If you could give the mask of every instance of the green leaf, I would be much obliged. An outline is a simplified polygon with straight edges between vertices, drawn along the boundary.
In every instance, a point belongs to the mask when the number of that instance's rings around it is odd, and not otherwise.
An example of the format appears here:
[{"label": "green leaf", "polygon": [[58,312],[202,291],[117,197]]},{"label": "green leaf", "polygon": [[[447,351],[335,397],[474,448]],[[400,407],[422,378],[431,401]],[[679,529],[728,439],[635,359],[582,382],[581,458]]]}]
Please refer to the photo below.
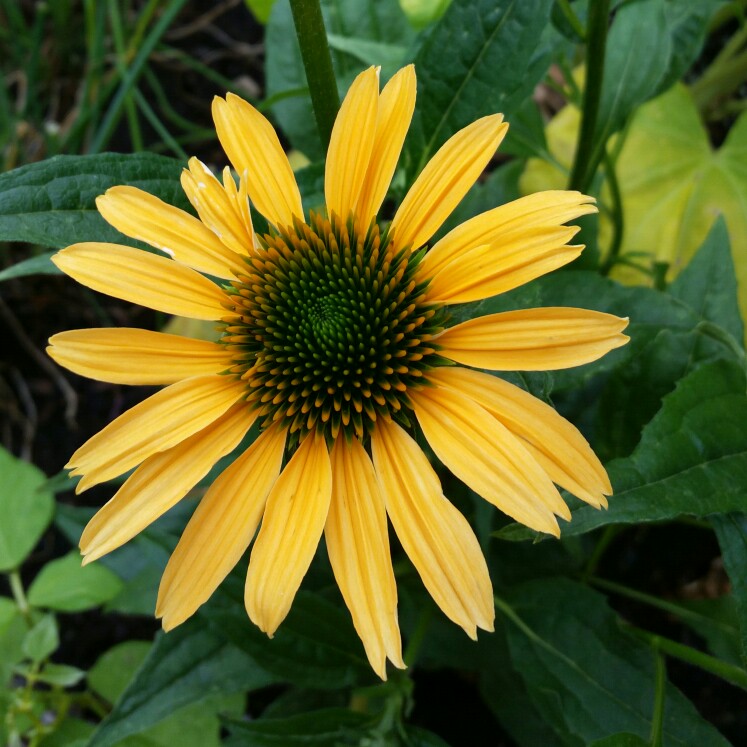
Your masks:
[{"label": "green leaf", "polygon": [[[572,521],[561,528],[565,537],[581,534],[604,525],[668,520],[684,515],[700,517],[741,510],[747,502],[747,484],[744,479],[747,469],[747,404],[745,374],[738,365],[726,361],[718,361],[700,367],[679,382],[674,392],[666,397],[659,413],[643,431],[639,445],[629,458],[614,461],[607,466],[615,491],[607,511],[598,511],[588,506],[574,507]],[[505,539],[526,539],[537,536],[533,531],[512,523],[498,534]]]},{"label": "green leaf", "polygon": [[397,70],[403,65],[407,51],[405,46],[397,45],[353,37],[347,37],[334,34],[328,34],[328,42],[331,49],[349,54],[367,66],[381,66],[388,70]]},{"label": "green leaf", "polygon": [[419,173],[434,153],[451,135],[480,117],[502,111],[508,121],[547,70],[549,59],[538,47],[542,33],[549,21],[552,0],[454,0],[442,18],[425,38],[414,59],[418,80],[418,95],[416,109],[404,151],[408,160],[408,174],[412,177]]},{"label": "green leaf", "polygon": [[26,634],[23,640],[22,649],[25,656],[35,662],[41,661],[47,657],[56,650],[59,645],[59,634],[56,620],[54,615],[48,614],[42,617]]},{"label": "green leaf", "polygon": [[343,687],[372,680],[372,674],[347,612],[317,595],[302,591],[297,594],[290,612],[272,639],[268,639],[248,618],[237,594],[243,589],[234,588],[231,577],[216,594],[206,614],[213,629],[246,652],[264,668],[279,678],[298,685],[322,689]]},{"label": "green leaf", "polygon": [[[677,606],[685,610],[681,617],[681,621],[705,639],[709,651],[716,657],[739,667],[742,663],[741,650],[740,625],[736,601],[733,593],[718,598],[688,599],[678,600]],[[728,516],[711,518],[712,523],[730,518]],[[733,571],[731,566],[727,570],[731,576]],[[722,556],[726,554],[722,548]],[[716,532],[719,537],[718,528]]]},{"label": "green leaf", "polygon": [[81,565],[81,555],[74,550],[68,554],[45,565],[30,586],[28,594],[29,602],[34,606],[66,612],[76,612],[92,608],[103,604],[118,594],[122,587],[122,583],[117,576],[101,564]]},{"label": "green leaf", "polygon": [[371,716],[340,708],[314,711],[286,718],[259,719],[249,722],[241,720],[227,720],[226,724],[232,735],[225,743],[227,747],[317,747],[341,747],[345,745],[360,745],[366,732],[366,725],[371,723]]},{"label": "green leaf", "polygon": [[739,619],[742,659],[743,665],[747,666],[747,513],[733,513],[728,515],[711,517],[711,521],[717,536],[722,553],[724,564],[730,579]]},{"label": "green leaf", "polygon": [[71,687],[79,683],[86,676],[85,672],[73,666],[51,663],[47,663],[40,672],[36,675],[36,679],[41,682],[51,685],[62,687]]},{"label": "green leaf", "polygon": [[[497,612],[503,613],[513,664],[523,679],[532,700],[545,719],[557,730],[569,732],[568,744],[584,745],[617,733],[629,733],[648,739],[654,706],[654,657],[649,647],[623,631],[618,620],[602,596],[582,585],[562,578],[552,578],[530,582],[513,590],[506,601],[497,600]],[[666,747],[703,745],[727,747],[728,743],[712,726],[703,720],[689,701],[671,684],[666,685],[662,744]]]},{"label": "green leaf", "polygon": [[409,23],[416,29],[422,29],[428,25],[438,20],[448,8],[452,0],[399,0],[400,5],[407,16]]},{"label": "green leaf", "polygon": [[20,610],[13,600],[5,597],[0,597],[0,692],[9,680],[13,665],[21,661],[24,655],[22,646],[27,630],[26,624]]},{"label": "green leaf", "polygon": [[588,747],[648,747],[649,742],[641,737],[630,733],[618,733],[592,742]]},{"label": "green leaf", "polygon": [[95,728],[93,724],[82,719],[67,717],[53,733],[43,738],[40,743],[40,747],[85,747],[89,739]]},{"label": "green leaf", "polygon": [[0,271],[0,282],[8,279],[38,274],[59,274],[60,270],[50,261],[55,252],[48,252],[27,259],[17,263]]},{"label": "green leaf", "polygon": [[113,704],[117,701],[147,656],[152,646],[150,641],[129,640],[114,646],[100,656],[89,672],[88,679],[90,688],[103,698]]},{"label": "green leaf", "polygon": [[54,502],[52,494],[44,487],[46,476],[33,465],[16,458],[9,452],[0,446],[0,572],[8,571],[18,567],[32,550],[50,523],[54,510]]},{"label": "green leaf", "polygon": [[245,0],[245,3],[254,16],[261,24],[265,24],[268,22],[272,8],[276,0]]},{"label": "green leaf", "polygon": [[40,162],[27,165],[0,175],[0,241],[28,242],[58,248],[82,241],[98,241],[133,244],[132,240],[125,237],[104,221],[95,208],[95,198],[114,185],[125,184],[138,187],[180,207],[188,205],[180,186],[180,174],[184,164],[174,159],[146,153],[128,155],[107,153],[87,156],[57,156]]},{"label": "green leaf", "polygon": [[[202,627],[199,619],[193,619],[168,634],[158,636],[150,652],[91,741],[88,747],[108,747],[131,735],[138,734],[169,717],[173,712],[188,705],[200,702],[211,696],[254,690],[278,682],[277,678],[263,670],[252,658],[214,633]],[[111,681],[103,686],[111,687]]]}]

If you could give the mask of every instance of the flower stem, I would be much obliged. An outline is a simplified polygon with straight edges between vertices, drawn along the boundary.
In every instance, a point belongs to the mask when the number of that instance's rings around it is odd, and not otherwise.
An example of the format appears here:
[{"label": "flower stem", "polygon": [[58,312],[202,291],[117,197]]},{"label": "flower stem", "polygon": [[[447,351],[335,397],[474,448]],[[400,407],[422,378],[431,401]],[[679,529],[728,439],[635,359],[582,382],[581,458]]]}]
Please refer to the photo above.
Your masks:
[{"label": "flower stem", "polygon": [[292,13],[311,97],[312,104],[319,134],[324,148],[328,147],[334,122],[339,106],[339,96],[319,0],[290,0]]},{"label": "flower stem", "polygon": [[31,625],[31,618],[30,607],[24,590],[19,571],[17,569],[10,572],[8,576],[11,592],[21,614],[29,625]]},{"label": "flower stem", "polygon": [[604,75],[605,52],[609,18],[609,10],[610,0],[598,0],[590,4],[586,35],[587,42],[586,59],[586,82],[582,107],[582,116],[574,161],[568,188],[586,192],[592,180],[596,166],[594,154],[603,150],[596,146],[594,140]]},{"label": "flower stem", "polygon": [[624,235],[625,228],[622,197],[616,172],[616,165],[614,159],[604,150],[604,168],[612,202],[612,212],[613,235],[609,253],[600,270],[603,275],[608,275],[618,259]]},{"label": "flower stem", "polygon": [[654,646],[655,664],[655,696],[650,739],[650,743],[651,747],[662,747],[664,709],[666,690],[666,668],[664,658],[658,648],[658,646]]}]

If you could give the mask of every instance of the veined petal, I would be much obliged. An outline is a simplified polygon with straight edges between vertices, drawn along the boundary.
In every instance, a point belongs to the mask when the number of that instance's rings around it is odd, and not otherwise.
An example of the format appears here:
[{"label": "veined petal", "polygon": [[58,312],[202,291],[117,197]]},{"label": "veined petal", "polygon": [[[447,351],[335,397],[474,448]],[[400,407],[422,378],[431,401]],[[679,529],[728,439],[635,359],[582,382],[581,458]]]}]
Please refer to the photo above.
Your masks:
[{"label": "veined petal", "polygon": [[227,313],[222,304],[228,300],[226,294],[214,283],[193,270],[171,260],[129,247],[113,244],[89,242],[72,245],[54,255],[51,260],[57,267],[80,283],[94,290],[165,313],[197,319],[219,320]]},{"label": "veined petal", "polygon": [[[575,227],[530,229],[514,239],[491,245],[474,246],[452,254],[448,260],[440,263],[428,286],[428,300],[450,304],[471,302],[494,296],[520,286],[577,258],[583,249],[581,245],[570,246],[566,244],[579,230]],[[418,268],[420,280],[426,278],[430,272],[429,253]]]},{"label": "veined petal", "polygon": [[363,643],[371,666],[382,679],[386,680],[386,660],[387,656],[398,668],[404,668],[401,651],[401,642],[397,616],[397,592],[391,561],[385,508],[370,458],[358,439],[354,438],[348,443],[343,435],[336,440],[331,456],[332,468],[332,497],[325,529],[325,535],[330,561],[339,587],[352,616],[355,627]]},{"label": "veined petal", "polygon": [[239,265],[239,257],[223,244],[213,232],[199,220],[186,212],[164,202],[153,195],[131,186],[117,186],[109,189],[95,200],[97,207],[104,219],[126,235],[154,246],[178,261],[201,272],[223,278],[233,278],[233,269]]},{"label": "veined petal", "polygon": [[356,214],[361,226],[367,226],[376,215],[385,197],[396,168],[397,164],[413,114],[416,96],[416,81],[414,65],[408,65],[396,73],[383,89],[379,98],[378,113],[375,136],[369,164],[355,209]]},{"label": "veined petal", "polygon": [[422,263],[422,271],[434,275],[455,257],[472,248],[484,245],[494,245],[498,248],[505,244],[520,242],[522,236],[532,236],[535,229],[551,229],[584,215],[597,212],[593,198],[576,191],[545,191],[520,198],[481,214],[459,225],[440,240],[429,250]]},{"label": "veined petal", "polygon": [[391,224],[394,239],[398,247],[410,246],[413,251],[424,245],[437,230],[472,186],[487,165],[504,136],[508,128],[501,114],[495,114],[478,120],[458,132],[445,143],[425,167],[407,194]]},{"label": "veined petal", "polygon": [[121,415],[85,443],[73,454],[67,467],[72,468],[71,475],[85,475],[76,488],[77,493],[91,486],[122,474],[155,453],[164,451],[186,439],[215,421],[246,393],[245,383],[232,377],[217,375],[207,375],[180,381],[154,394]]},{"label": "veined petal", "polygon": [[202,222],[224,245],[238,256],[245,256],[253,249],[254,241],[251,223],[247,231],[244,214],[239,211],[236,186],[228,166],[224,172],[222,185],[205,164],[193,156],[188,163],[189,169],[182,172],[181,183],[186,195],[197,212]]},{"label": "veined petal", "polygon": [[429,380],[469,397],[493,415],[516,436],[520,437],[533,456],[554,482],[595,507],[607,507],[606,495],[612,495],[612,489],[606,471],[581,433],[551,407],[525,391],[495,376],[459,367],[441,367],[429,372]]},{"label": "veined petal", "polygon": [[547,307],[499,313],[476,318],[449,328],[437,338],[441,355],[465,365],[492,370],[556,370],[584,364],[598,359],[611,350],[625,344],[629,338],[620,332],[629,324],[627,319],[600,312],[581,309],[560,307]]},{"label": "veined petal", "polygon": [[327,517],[331,497],[332,481],[330,459],[324,437],[314,432],[304,440],[277,480],[269,495],[261,527],[252,550],[245,590],[245,602],[249,618],[271,637],[288,612],[296,593],[316,551]]},{"label": "veined petal", "polygon": [[516,520],[536,530],[559,536],[560,531],[553,513],[570,520],[570,511],[549,478],[518,439],[495,418],[477,403],[460,393],[436,386],[416,391],[411,396],[418,421],[428,442],[440,460],[461,480],[482,497]]},{"label": "veined petal", "polygon": [[300,193],[290,165],[273,127],[265,117],[246,101],[229,92],[225,100],[217,97],[213,101],[213,115],[219,140],[234,167],[239,174],[246,172],[248,193],[257,210],[278,228],[293,224],[293,216],[303,217]]},{"label": "veined petal", "polygon": [[80,548],[85,557],[84,564],[99,558],[128,541],[172,507],[206,474],[218,460],[237,446],[254,421],[256,415],[240,402],[206,427],[175,446],[151,456],[138,467],[109,502],[104,505],[89,522],[81,537]]},{"label": "veined petal", "polygon": [[55,334],[49,340],[48,354],[60,365],[80,375],[106,382],[134,385],[166,385],[194,376],[219,373],[229,369],[232,359],[225,347],[212,342],[134,328],[104,328],[73,330]]},{"label": "veined petal", "polygon": [[261,518],[267,497],[280,472],[287,431],[275,426],[263,432],[251,446],[219,476],[199,503],[167,565],[160,585],[156,613],[162,620],[164,629],[169,630],[185,621],[207,600],[239,560],[249,545]]},{"label": "veined petal", "polygon": [[464,517],[443,495],[439,480],[425,455],[413,439],[396,424],[378,419],[372,437],[373,462],[388,513],[400,542],[420,575],[425,586],[438,605],[449,618],[463,628],[471,638],[476,639],[476,627],[492,631],[494,618],[492,588],[485,560],[473,531]]},{"label": "veined petal", "polygon": [[325,168],[325,197],[328,214],[336,213],[344,222],[357,201],[370,160],[376,131],[379,94],[378,87],[378,71],[372,67],[358,75],[351,85],[338,113],[332,130]]}]

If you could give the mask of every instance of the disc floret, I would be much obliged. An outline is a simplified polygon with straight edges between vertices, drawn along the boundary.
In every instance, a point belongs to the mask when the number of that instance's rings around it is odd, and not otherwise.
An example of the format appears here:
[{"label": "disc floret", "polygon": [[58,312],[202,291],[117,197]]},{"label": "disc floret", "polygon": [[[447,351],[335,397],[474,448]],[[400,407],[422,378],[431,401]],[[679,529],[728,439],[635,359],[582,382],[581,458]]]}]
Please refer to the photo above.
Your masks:
[{"label": "disc floret", "polygon": [[321,432],[331,443],[341,430],[348,437],[366,438],[378,418],[394,418],[407,425],[410,406],[408,390],[424,386],[427,369],[442,362],[433,339],[443,328],[446,315],[442,306],[425,301],[426,282],[414,277],[420,257],[401,246],[374,222],[362,231],[351,215],[345,224],[334,214],[330,220],[312,212],[308,225],[296,220],[292,226],[260,237],[260,247],[249,257],[228,290],[230,311],[222,339],[232,352],[234,363],[231,372],[246,381],[248,401],[258,408],[265,428],[275,421],[288,428],[293,438],[299,440],[312,431]]}]

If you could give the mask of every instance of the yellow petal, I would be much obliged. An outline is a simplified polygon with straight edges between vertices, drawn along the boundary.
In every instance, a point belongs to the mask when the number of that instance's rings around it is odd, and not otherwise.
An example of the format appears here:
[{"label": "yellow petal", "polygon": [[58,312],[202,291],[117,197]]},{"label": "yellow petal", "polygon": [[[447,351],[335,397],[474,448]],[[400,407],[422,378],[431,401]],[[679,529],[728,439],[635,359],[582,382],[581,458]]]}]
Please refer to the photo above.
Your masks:
[{"label": "yellow petal", "polygon": [[229,93],[225,100],[217,97],[213,101],[213,115],[219,139],[229,159],[239,174],[246,172],[248,194],[257,209],[271,223],[278,227],[292,225],[294,215],[303,219],[301,197],[291,167],[273,128],[267,119],[250,104],[234,94]]},{"label": "yellow petal", "polygon": [[205,428],[173,447],[149,457],[132,474],[108,503],[103,506],[91,520],[81,536],[80,547],[85,557],[84,564],[97,559],[128,541],[181,500],[194,485],[202,479],[218,460],[237,446],[256,418],[253,412],[242,403],[236,405]]},{"label": "yellow petal", "polygon": [[495,376],[459,367],[441,367],[429,373],[429,380],[465,395],[479,404],[494,416],[516,436],[520,437],[530,452],[554,482],[588,503],[597,507],[607,506],[605,496],[613,493],[606,471],[581,433],[551,407],[525,391]]},{"label": "yellow petal", "polygon": [[425,586],[437,604],[450,619],[462,627],[471,638],[476,638],[476,627],[492,631],[494,618],[492,588],[485,560],[473,531],[464,517],[443,495],[439,480],[425,455],[415,441],[397,425],[378,418],[372,438],[373,462],[389,516],[402,546],[420,575]]},{"label": "yellow petal", "polygon": [[417,418],[428,442],[440,460],[461,480],[477,493],[514,519],[536,530],[559,536],[560,532],[553,513],[570,520],[570,512],[549,478],[518,439],[495,418],[471,399],[455,391],[438,387],[428,387],[411,394]]},{"label": "yellow petal", "polygon": [[351,85],[338,113],[332,130],[325,171],[325,196],[328,214],[337,214],[344,222],[357,201],[371,156],[376,129],[379,93],[377,70],[372,67],[358,75]]},{"label": "yellow petal", "polygon": [[397,592],[391,561],[385,508],[371,461],[361,443],[354,437],[349,444],[341,435],[336,441],[331,455],[332,469],[332,497],[325,529],[325,537],[330,561],[339,586],[372,667],[382,679],[386,680],[386,660],[387,656],[397,667],[404,668],[401,652],[401,642],[397,616]]},{"label": "yellow petal", "polygon": [[206,375],[178,382],[156,393],[124,413],[91,438],[74,453],[67,466],[72,469],[72,475],[85,475],[76,488],[77,493],[89,487],[122,474],[153,454],[170,448],[211,424],[230,408],[246,391],[245,383],[230,376]]},{"label": "yellow petal", "polygon": [[245,590],[245,603],[249,616],[261,630],[272,636],[289,611],[294,597],[315,553],[326,522],[331,496],[332,483],[330,459],[324,437],[314,433],[306,437],[277,480],[268,498],[262,525],[252,550]]},{"label": "yellow petal", "polygon": [[482,245],[494,245],[499,250],[501,246],[510,242],[515,245],[525,235],[532,236],[537,229],[548,229],[558,227],[570,220],[597,211],[593,198],[576,191],[544,191],[521,198],[483,213],[457,226],[431,248],[422,262],[422,271],[433,276],[461,253]]},{"label": "yellow petal", "polygon": [[224,171],[224,185],[220,183],[207,166],[198,159],[193,157],[188,162],[189,169],[182,172],[181,183],[186,195],[197,212],[203,224],[228,248],[238,256],[246,256],[253,247],[253,232],[247,230],[244,214],[239,209],[236,186],[228,168]]},{"label": "yellow petal", "polygon": [[508,128],[501,115],[497,114],[480,119],[458,132],[445,143],[426,166],[406,195],[391,224],[394,240],[399,247],[410,246],[413,251],[424,245],[437,230],[472,186],[487,165],[504,136]]},{"label": "yellow petal", "polygon": [[382,90],[379,101],[375,135],[369,164],[355,209],[360,225],[367,226],[376,215],[385,197],[394,173],[413,114],[416,96],[416,79],[414,65],[408,65],[396,73]]},{"label": "yellow petal", "polygon": [[[471,302],[494,296],[520,286],[577,258],[584,246],[567,246],[568,242],[579,229],[573,227],[532,229],[515,238],[494,244],[470,247],[454,254],[446,261],[440,263],[428,286],[428,300],[450,304]],[[426,279],[431,270],[428,261],[429,253],[418,268],[419,279]]]},{"label": "yellow petal", "polygon": [[109,223],[126,235],[154,246],[178,261],[201,272],[223,278],[232,278],[239,261],[238,256],[223,244],[215,234],[198,219],[146,192],[132,186],[115,186],[96,199],[97,209]]},{"label": "yellow petal", "polygon": [[450,328],[437,338],[441,355],[465,365],[492,370],[556,370],[584,364],[598,359],[611,350],[625,344],[629,338],[620,332],[628,325],[628,320],[605,313],[581,309],[560,307],[547,307],[499,313],[473,319]]},{"label": "yellow petal", "polygon": [[286,431],[277,427],[272,427],[260,435],[254,443],[219,476],[199,503],[167,565],[160,585],[156,613],[162,620],[164,629],[169,630],[185,621],[207,600],[239,560],[249,545],[261,518],[267,497],[279,474],[285,445]]},{"label": "yellow petal", "polygon": [[50,337],[47,353],[60,365],[80,375],[106,382],[134,385],[165,385],[198,375],[224,372],[231,364],[231,357],[224,347],[212,342],[134,328],[74,329]]},{"label": "yellow petal", "polygon": [[165,313],[197,319],[220,320],[227,312],[222,304],[227,301],[227,297],[217,285],[193,270],[168,259],[126,246],[102,243],[79,243],[62,250],[51,258],[57,267],[80,283],[94,290]]}]

